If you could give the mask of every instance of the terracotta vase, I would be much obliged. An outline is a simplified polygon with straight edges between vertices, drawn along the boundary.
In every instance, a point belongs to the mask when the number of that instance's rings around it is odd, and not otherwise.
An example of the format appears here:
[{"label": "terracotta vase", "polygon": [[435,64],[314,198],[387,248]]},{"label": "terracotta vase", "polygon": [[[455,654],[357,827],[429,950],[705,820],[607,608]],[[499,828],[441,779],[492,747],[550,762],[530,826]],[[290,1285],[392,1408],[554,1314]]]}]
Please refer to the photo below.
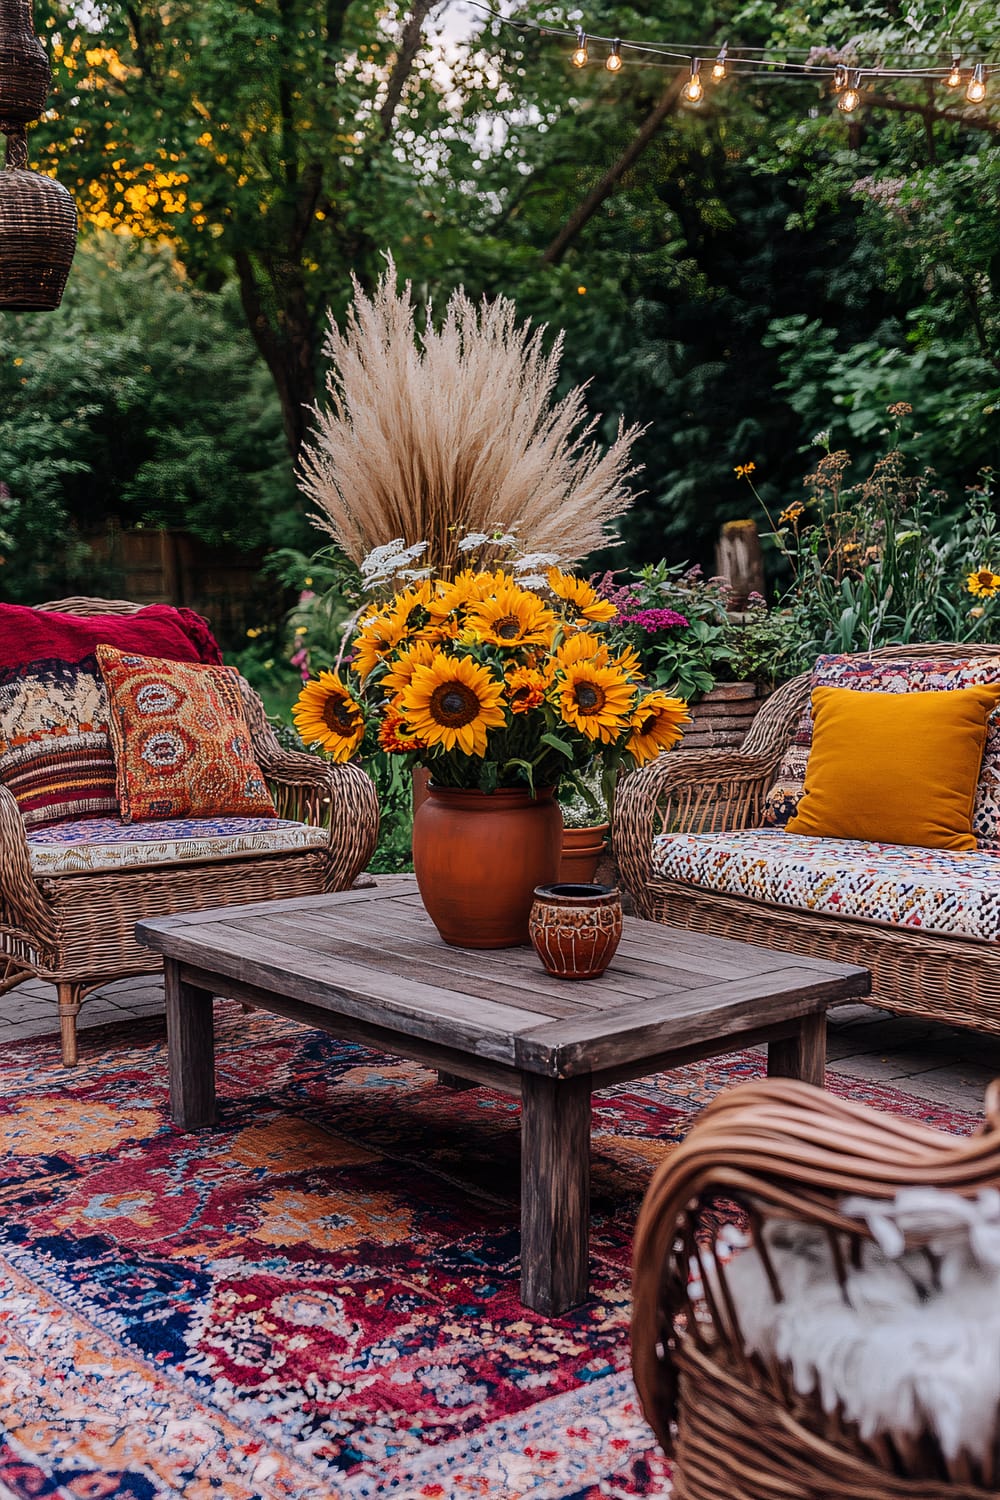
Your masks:
[{"label": "terracotta vase", "polygon": [[610,825],[604,823],[582,828],[563,828],[562,850],[558,877],[559,883],[592,883],[600,859],[607,847],[606,835]]},{"label": "terracotta vase", "polygon": [[426,909],[444,941],[454,946],[474,948],[510,947],[529,942],[528,921],[536,885],[551,883],[558,875],[563,821],[552,788],[540,789],[535,798],[526,790],[501,790],[491,794],[432,786],[415,813],[413,829],[413,862],[419,890]]},{"label": "terracotta vase", "polygon": [[622,935],[623,921],[620,894],[617,888],[584,883],[558,883],[536,889],[529,922],[531,940],[546,970],[555,977],[580,980],[599,977],[606,970],[618,947]]}]

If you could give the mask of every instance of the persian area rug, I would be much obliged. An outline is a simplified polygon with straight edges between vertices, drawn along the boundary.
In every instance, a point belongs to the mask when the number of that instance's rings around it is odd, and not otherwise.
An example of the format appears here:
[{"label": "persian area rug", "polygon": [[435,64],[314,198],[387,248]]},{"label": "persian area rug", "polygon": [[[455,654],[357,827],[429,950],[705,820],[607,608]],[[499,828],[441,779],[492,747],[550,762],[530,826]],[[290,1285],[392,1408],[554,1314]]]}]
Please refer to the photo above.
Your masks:
[{"label": "persian area rug", "polygon": [[[188,1135],[168,1121],[163,1023],[88,1038],[79,1070],[63,1070],[51,1039],[0,1049],[0,1496],[68,1500],[362,1500],[390,1496],[413,1500],[602,1500],[669,1493],[669,1470],[641,1417],[628,1372],[628,1286],[631,1229],[650,1172],[686,1131],[699,1107],[721,1089],[760,1072],[762,1057],[747,1053],[609,1091],[596,1102],[593,1158],[592,1299],[575,1313],[549,1322],[519,1304],[518,1106],[489,1090],[449,1091],[425,1068],[365,1051],[275,1018],[224,1004],[218,1012],[220,1124]],[[976,1124],[889,1090],[833,1080],[832,1088],[964,1134]]]}]

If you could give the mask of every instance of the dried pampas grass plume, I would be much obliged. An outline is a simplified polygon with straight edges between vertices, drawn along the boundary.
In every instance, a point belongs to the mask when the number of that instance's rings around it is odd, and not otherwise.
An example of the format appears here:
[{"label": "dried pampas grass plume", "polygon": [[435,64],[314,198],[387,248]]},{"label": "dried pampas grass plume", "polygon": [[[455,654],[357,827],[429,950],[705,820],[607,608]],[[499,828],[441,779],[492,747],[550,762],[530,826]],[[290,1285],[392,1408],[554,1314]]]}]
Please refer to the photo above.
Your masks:
[{"label": "dried pampas grass plume", "polygon": [[443,575],[469,561],[458,552],[458,541],[469,532],[513,531],[524,551],[557,553],[564,566],[609,543],[608,523],[629,508],[630,450],[641,429],[620,424],[617,439],[606,453],[591,439],[599,418],[587,418],[583,386],[553,404],[563,337],[545,355],[543,330],[518,321],[514,302],[503,297],[475,306],[460,287],[450,298],[441,328],[434,329],[427,305],[425,330],[418,335],[410,282],[399,292],[392,258],[370,299],[354,280],[355,297],[342,332],[331,315],[323,352],[330,358],[326,406],[315,410],[316,426],[301,461],[301,486],[323,513],[313,518],[356,563],[390,539],[429,543],[424,560]]}]

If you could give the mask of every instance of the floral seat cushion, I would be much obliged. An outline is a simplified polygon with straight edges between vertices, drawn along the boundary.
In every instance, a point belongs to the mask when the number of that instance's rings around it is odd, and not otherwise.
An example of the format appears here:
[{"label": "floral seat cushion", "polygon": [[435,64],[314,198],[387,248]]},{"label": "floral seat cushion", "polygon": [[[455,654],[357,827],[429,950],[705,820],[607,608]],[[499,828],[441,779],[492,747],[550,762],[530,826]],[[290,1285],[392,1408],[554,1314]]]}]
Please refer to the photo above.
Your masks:
[{"label": "floral seat cushion", "polygon": [[723,894],[741,896],[796,909],[981,940],[997,940],[1000,935],[1000,852],[984,849],[962,852],[796,835],[775,828],[706,834],[662,834],[653,840],[653,868],[657,874]]},{"label": "floral seat cushion", "polygon": [[293,852],[327,845],[330,836],[327,830],[292,821],[273,818],[221,817],[217,818],[164,820],[126,824],[115,818],[91,818],[74,820],[27,832],[31,872],[38,877],[123,870]]}]

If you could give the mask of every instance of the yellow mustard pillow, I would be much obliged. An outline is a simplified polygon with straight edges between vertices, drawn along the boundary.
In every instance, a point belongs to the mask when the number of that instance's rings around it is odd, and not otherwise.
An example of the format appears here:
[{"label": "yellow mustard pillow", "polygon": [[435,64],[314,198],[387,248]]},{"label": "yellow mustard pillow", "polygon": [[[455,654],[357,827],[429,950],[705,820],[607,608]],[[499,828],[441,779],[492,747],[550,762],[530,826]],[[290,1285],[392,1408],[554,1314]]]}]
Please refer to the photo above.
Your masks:
[{"label": "yellow mustard pillow", "polygon": [[937,692],[884,693],[822,687],[813,691],[814,736],[805,779],[805,793],[786,829],[792,833],[968,851],[977,848],[971,822],[989,717],[1000,703],[1000,684]]}]

